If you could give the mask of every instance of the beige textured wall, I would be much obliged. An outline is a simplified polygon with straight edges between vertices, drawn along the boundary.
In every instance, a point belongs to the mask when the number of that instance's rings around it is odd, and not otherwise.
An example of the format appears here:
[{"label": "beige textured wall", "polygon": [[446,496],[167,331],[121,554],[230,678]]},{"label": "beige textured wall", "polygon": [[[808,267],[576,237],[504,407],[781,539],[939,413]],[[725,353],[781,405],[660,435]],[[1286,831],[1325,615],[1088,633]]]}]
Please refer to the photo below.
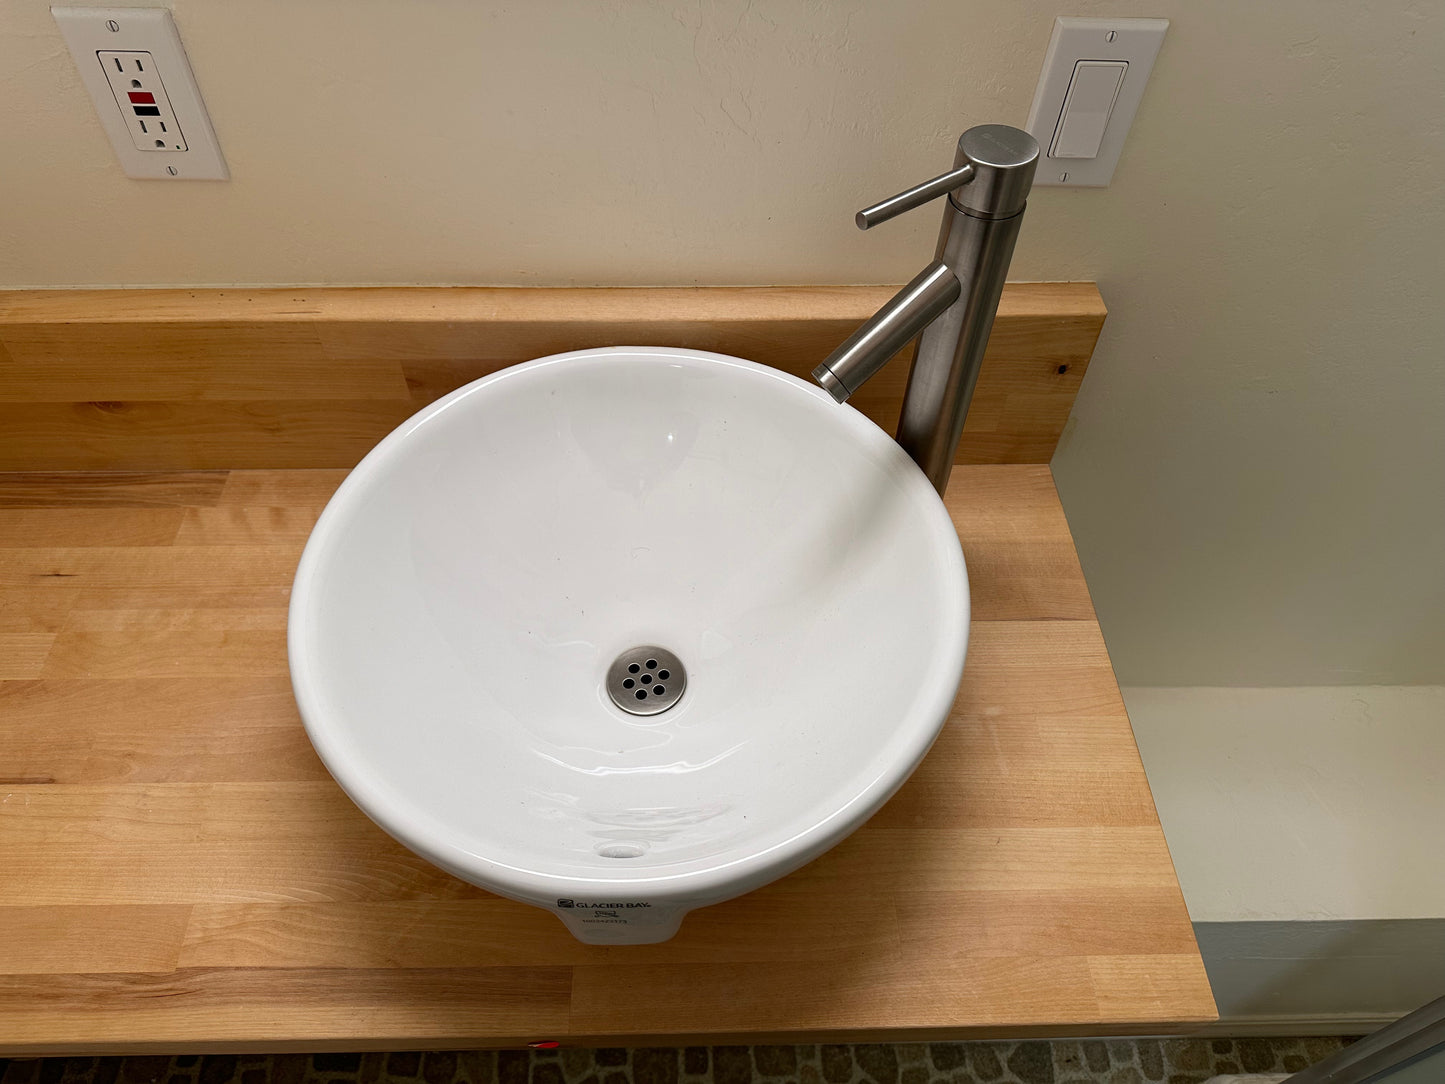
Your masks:
[{"label": "beige textured wall", "polygon": [[1113,313],[1055,467],[1120,675],[1130,685],[1445,683],[1445,192],[1445,9],[1433,3],[1086,1],[1060,6],[1029,0],[497,2],[474,0],[177,0],[174,11],[235,178],[228,184],[165,185],[122,178],[42,0],[4,0],[0,25],[8,62],[0,72],[0,286],[354,283],[614,284],[902,282],[927,260],[937,219],[932,210],[862,236],[850,224],[855,207],[946,167],[954,135],[973,122],[1024,122],[1054,14],[1169,16],[1174,22],[1112,187],[1095,191],[1039,190],[1023,230],[1014,279],[1098,279]]},{"label": "beige textured wall", "polygon": [[[1297,688],[1196,688],[1124,687],[1123,693],[1190,914],[1195,922],[1433,919],[1445,918],[1445,867],[1439,860],[1439,826],[1445,822],[1445,790],[1440,784],[1445,752],[1440,733],[1445,711],[1445,686],[1334,686]],[[1445,941],[1436,929],[1433,950],[1445,962]]]}]

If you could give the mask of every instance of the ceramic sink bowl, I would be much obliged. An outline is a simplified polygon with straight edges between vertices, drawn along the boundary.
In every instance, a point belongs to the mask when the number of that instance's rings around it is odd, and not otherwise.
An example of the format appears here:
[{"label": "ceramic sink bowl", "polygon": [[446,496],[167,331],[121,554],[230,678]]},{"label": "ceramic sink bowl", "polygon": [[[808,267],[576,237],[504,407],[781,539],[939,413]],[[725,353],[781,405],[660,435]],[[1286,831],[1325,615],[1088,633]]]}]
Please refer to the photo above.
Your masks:
[{"label": "ceramic sink bowl", "polygon": [[735,358],[681,349],[609,348],[546,357],[484,377],[424,409],[380,443],[341,485],[315,527],[295,577],[288,648],[295,692],[310,738],[339,785],[371,819],[413,851],[465,881],[554,912],[582,941],[639,944],[670,938],[687,910],[735,897],[790,872],[837,843],[874,813],[914,770],[945,722],[962,673],[970,614],[965,565],[952,521],[924,475],[872,421],[795,376]]}]

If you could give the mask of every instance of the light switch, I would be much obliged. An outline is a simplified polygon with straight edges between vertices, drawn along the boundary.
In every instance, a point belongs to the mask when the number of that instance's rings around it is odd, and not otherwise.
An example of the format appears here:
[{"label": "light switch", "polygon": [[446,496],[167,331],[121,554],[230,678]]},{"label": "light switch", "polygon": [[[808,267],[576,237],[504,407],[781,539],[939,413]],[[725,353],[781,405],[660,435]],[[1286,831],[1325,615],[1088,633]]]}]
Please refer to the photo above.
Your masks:
[{"label": "light switch", "polygon": [[1096,157],[1128,66],[1127,62],[1080,60],[1076,64],[1049,154],[1050,158],[1073,158],[1090,159]]},{"label": "light switch", "polygon": [[1033,185],[1101,187],[1110,183],[1169,24],[1165,19],[1057,18],[1026,127],[1043,149]]}]

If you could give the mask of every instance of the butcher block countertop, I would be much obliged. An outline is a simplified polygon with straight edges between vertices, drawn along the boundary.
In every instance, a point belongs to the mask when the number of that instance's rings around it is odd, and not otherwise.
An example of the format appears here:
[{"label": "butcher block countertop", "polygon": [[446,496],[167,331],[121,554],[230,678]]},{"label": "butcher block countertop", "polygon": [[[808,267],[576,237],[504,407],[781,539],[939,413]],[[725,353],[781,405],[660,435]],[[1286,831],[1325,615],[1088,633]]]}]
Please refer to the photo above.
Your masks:
[{"label": "butcher block countertop", "polygon": [[802,870],[758,892],[689,915],[675,941],[648,947],[597,947],[576,943],[553,916],[459,882],[391,841],[348,801],[311,750],[290,692],[285,645],[288,591],[307,534],[345,470],[0,474],[0,1053],[442,1048],[516,1045],[541,1039],[588,1045],[671,1044],[679,1041],[967,1038],[1186,1031],[1216,1011],[1125,711],[1047,465],[959,466],[946,496],[968,560],[975,613],[967,668],[953,713],[934,749],[905,788],[859,832]]}]

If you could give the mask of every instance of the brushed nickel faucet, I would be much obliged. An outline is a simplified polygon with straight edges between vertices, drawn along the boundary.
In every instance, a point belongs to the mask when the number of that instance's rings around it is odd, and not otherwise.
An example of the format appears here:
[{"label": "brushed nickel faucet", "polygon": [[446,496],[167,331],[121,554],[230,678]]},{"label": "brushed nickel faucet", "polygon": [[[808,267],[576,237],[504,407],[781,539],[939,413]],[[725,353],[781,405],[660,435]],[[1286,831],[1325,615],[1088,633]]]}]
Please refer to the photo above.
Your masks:
[{"label": "brushed nickel faucet", "polygon": [[1006,125],[980,125],[965,131],[959,139],[953,170],[857,213],[856,224],[864,230],[946,194],[947,200],[934,260],[812,372],[813,378],[841,404],[913,338],[918,335],[896,438],[942,494],[946,486],[1009,266],[1039,155],[1039,143],[1028,133]]}]

